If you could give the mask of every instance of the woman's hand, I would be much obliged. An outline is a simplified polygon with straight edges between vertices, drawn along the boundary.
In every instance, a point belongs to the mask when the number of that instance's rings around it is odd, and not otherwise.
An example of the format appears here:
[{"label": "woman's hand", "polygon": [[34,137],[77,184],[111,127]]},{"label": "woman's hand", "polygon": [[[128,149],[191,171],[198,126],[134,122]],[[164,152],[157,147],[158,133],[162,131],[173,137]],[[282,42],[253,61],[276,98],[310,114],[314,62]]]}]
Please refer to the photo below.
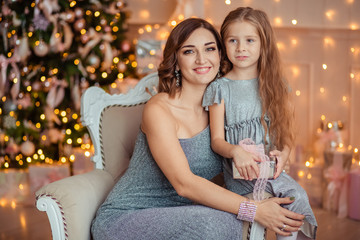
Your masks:
[{"label": "woman's hand", "polygon": [[258,156],[252,153],[246,151],[240,146],[234,146],[233,152],[232,156],[235,166],[239,172],[240,176],[244,178],[246,180],[251,180],[258,177],[259,175],[259,171],[260,171],[257,163],[255,162],[259,162],[261,161]]},{"label": "woman's hand", "polygon": [[290,152],[290,150],[286,147],[282,150],[284,151],[274,150],[269,152],[269,155],[273,157],[276,157],[277,161],[276,168],[276,172],[274,176],[274,180],[275,179],[280,175],[284,168],[289,158]]},{"label": "woman's hand", "polygon": [[290,204],[295,200],[290,200],[290,198],[271,198],[258,202],[254,202],[257,206],[257,212],[256,210],[255,220],[265,227],[271,230],[280,235],[286,236],[290,236],[291,232],[295,232],[299,230],[303,223],[302,219],[303,220],[305,216],[288,210],[280,206],[280,204]]}]

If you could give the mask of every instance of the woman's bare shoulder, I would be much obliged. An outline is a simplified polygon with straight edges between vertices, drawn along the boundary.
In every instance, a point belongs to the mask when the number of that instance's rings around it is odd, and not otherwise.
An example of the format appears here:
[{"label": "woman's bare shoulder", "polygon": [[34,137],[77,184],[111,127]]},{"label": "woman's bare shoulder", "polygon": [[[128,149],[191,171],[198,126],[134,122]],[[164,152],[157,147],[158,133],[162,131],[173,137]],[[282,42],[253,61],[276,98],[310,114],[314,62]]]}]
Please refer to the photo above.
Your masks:
[{"label": "woman's bare shoulder", "polygon": [[151,98],[146,104],[144,108],[142,120],[142,124],[143,130],[146,130],[150,126],[154,127],[155,126],[161,126],[168,125],[174,122],[174,118],[170,109],[170,104],[168,96],[166,93],[159,93]]},{"label": "woman's bare shoulder", "polygon": [[169,111],[168,95],[165,93],[159,93],[151,98],[146,104],[144,109],[144,113],[147,112],[158,111],[162,111],[166,112]]}]

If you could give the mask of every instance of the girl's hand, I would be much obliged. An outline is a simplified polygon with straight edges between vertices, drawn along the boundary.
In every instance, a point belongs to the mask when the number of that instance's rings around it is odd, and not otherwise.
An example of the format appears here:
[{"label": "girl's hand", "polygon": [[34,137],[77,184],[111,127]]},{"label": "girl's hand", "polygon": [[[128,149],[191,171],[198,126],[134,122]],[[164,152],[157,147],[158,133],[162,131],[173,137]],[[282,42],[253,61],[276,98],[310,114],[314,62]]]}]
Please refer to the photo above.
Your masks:
[{"label": "girl's hand", "polygon": [[289,151],[286,149],[285,149],[282,151],[276,150],[270,151],[269,155],[272,156],[276,157],[277,161],[276,168],[276,172],[274,176],[274,180],[275,179],[280,175],[284,168],[289,158],[290,151]]},{"label": "girl's hand", "polygon": [[260,171],[257,163],[255,162],[259,162],[261,161],[258,156],[249,152],[245,151],[241,146],[236,146],[235,149],[233,156],[233,161],[235,165],[235,166],[239,172],[240,176],[244,178],[246,180],[251,180],[258,177],[259,175],[259,171]]},{"label": "girl's hand", "polygon": [[257,206],[257,212],[256,210],[255,220],[265,227],[271,230],[280,235],[286,236],[290,236],[291,232],[295,232],[299,230],[303,223],[303,220],[305,216],[288,210],[280,206],[280,204],[289,204],[295,201],[288,198],[271,198],[258,202],[254,202]]}]

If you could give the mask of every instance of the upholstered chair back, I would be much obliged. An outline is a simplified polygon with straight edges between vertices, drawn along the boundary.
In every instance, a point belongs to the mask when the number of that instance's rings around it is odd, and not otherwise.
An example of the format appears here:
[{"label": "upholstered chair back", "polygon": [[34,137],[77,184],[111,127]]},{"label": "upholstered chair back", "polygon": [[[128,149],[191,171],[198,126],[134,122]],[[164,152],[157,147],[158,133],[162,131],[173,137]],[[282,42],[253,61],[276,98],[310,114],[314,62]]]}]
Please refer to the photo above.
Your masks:
[{"label": "upholstered chair back", "polygon": [[140,104],[133,106],[114,105],[108,107],[103,110],[101,118],[100,135],[100,141],[102,152],[102,158],[105,170],[109,172],[116,181],[124,173],[127,167],[133,151],[136,139],[140,126],[144,104]]}]

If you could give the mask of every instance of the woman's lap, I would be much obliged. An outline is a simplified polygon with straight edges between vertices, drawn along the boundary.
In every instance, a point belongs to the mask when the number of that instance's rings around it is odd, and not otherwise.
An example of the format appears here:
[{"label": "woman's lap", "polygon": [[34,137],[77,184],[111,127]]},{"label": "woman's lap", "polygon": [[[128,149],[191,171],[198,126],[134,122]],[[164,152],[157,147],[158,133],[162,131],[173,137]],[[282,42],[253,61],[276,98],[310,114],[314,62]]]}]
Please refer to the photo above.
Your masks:
[{"label": "woman's lap", "polygon": [[199,205],[162,208],[156,208],[139,210],[129,213],[118,215],[113,213],[104,221],[95,221],[92,227],[92,232],[94,239],[145,239],[150,240],[155,239],[159,240],[164,239],[210,239],[223,240],[241,239],[242,231],[242,222],[236,219],[236,215],[214,209]]}]

